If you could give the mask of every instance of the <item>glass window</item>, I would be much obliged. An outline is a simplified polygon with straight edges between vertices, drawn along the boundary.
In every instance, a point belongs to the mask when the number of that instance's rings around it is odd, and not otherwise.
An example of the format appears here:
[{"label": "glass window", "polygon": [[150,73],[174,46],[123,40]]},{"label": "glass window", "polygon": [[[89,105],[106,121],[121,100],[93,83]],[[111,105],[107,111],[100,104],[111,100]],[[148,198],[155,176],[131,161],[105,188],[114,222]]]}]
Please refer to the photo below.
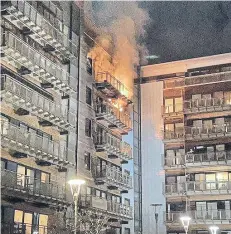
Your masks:
[{"label": "glass window", "polygon": [[44,172],[41,172],[41,182],[45,183],[49,182],[49,174]]},{"label": "glass window", "polygon": [[91,168],[91,162],[90,153],[89,152],[85,152],[84,158],[85,168],[85,169],[90,170]]},{"label": "glass window", "polygon": [[90,119],[86,118],[85,121],[85,134],[87,137],[91,137],[91,129],[92,125],[90,124],[92,124]]},{"label": "glass window", "polygon": [[165,113],[172,113],[173,111],[173,99],[165,99]]},{"label": "glass window", "polygon": [[86,66],[88,74],[92,75],[92,69],[93,71],[92,66],[92,59],[91,58],[87,58],[87,66]]},{"label": "glass window", "polygon": [[26,176],[25,177],[26,173],[26,168],[24,166],[18,165],[17,170],[17,175],[18,173],[17,178],[17,184],[20,186],[25,186]]},{"label": "glass window", "polygon": [[130,234],[130,229],[129,228],[125,228],[125,230],[124,234]]},{"label": "glass window", "polygon": [[181,97],[177,97],[179,98],[175,98],[175,112],[179,112],[183,110],[183,98]]},{"label": "glass window", "polygon": [[174,124],[165,124],[165,131],[169,131],[174,132]]},{"label": "glass window", "polygon": [[100,190],[96,190],[96,196],[99,197],[100,197],[101,193],[101,191]]},{"label": "glass window", "polygon": [[15,210],[14,215],[14,222],[18,223],[22,223],[23,221],[23,211],[19,210]]},{"label": "glass window", "polygon": [[87,195],[91,195],[91,188],[89,187],[87,187],[86,192]]},{"label": "glass window", "polygon": [[91,88],[87,87],[86,88],[86,103],[89,105],[93,104],[92,103],[92,92]]},{"label": "glass window", "polygon": [[48,216],[46,215],[40,214],[39,217],[39,228],[40,226],[39,230],[39,234],[46,234],[47,232],[46,228],[47,226],[48,220]]}]

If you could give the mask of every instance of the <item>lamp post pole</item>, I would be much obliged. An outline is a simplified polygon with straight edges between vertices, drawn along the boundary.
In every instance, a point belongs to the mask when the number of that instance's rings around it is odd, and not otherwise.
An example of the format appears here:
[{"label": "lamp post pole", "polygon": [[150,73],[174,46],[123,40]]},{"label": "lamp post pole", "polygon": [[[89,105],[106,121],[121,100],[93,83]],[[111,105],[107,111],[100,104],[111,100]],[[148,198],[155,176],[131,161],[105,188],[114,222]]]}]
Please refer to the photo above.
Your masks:
[{"label": "lamp post pole", "polygon": [[84,180],[76,179],[72,180],[71,180],[68,182],[71,188],[71,190],[74,202],[74,234],[77,234],[77,226],[78,210],[78,198],[80,193],[81,185],[82,185],[86,182]]},{"label": "lamp post pole", "polygon": [[158,206],[159,208],[163,205],[161,204],[152,204],[150,205],[154,207],[155,220],[156,226],[156,234],[158,234],[158,221],[159,215],[157,210]]}]

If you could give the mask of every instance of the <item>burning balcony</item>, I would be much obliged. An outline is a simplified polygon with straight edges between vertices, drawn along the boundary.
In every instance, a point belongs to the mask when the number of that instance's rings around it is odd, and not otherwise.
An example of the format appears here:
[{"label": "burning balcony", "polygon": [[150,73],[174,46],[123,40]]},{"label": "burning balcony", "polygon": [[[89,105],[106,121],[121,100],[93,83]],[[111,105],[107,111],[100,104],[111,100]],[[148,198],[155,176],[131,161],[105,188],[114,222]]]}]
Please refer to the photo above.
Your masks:
[{"label": "burning balcony", "polygon": [[185,80],[185,85],[187,86],[200,85],[216,83],[223,82],[231,81],[231,72],[229,71],[225,72],[223,72],[211,74],[205,74],[196,76],[186,77]]},{"label": "burning balcony", "polygon": [[21,33],[30,37],[41,45],[45,51],[52,53],[60,58],[64,57],[69,59],[73,57],[73,56],[77,57],[78,49],[78,43],[75,43],[69,39],[69,28],[64,25],[61,21],[56,18],[56,21],[53,25],[44,18],[44,16],[39,14],[39,12],[26,1],[2,1],[1,8],[2,6],[2,16],[21,31]]},{"label": "burning balcony", "polygon": [[162,113],[163,117],[178,117],[178,118],[183,115],[183,105],[181,104],[177,104],[173,105],[170,105],[162,106]]},{"label": "burning balcony", "polygon": [[16,198],[20,201],[28,198],[29,196],[34,202],[39,203],[51,204],[58,205],[56,204],[65,205],[69,203],[66,199],[66,188],[55,183],[46,183],[32,177],[21,174],[11,171],[6,170],[2,170],[1,173],[2,196],[12,196]]},{"label": "burning balcony", "polygon": [[129,104],[132,103],[132,91],[130,91],[127,87],[114,77],[110,74],[107,72],[98,72],[95,78],[96,82],[96,86],[98,90],[100,90],[108,96],[106,97],[113,98],[119,98],[125,101]]},{"label": "burning balcony", "polygon": [[96,151],[99,152],[101,152],[106,151],[108,155],[109,158],[119,158],[121,159],[123,163],[125,163],[129,160],[132,159],[132,150],[131,146],[127,143],[122,141],[118,138],[114,136],[108,131],[106,129],[100,128],[98,127],[96,132],[94,134],[94,142],[96,147]]},{"label": "burning balcony", "polygon": [[204,99],[186,100],[184,104],[185,107],[184,108],[185,113],[197,113],[214,112],[223,111],[227,111],[231,109],[231,101],[223,98],[211,98],[209,99]]},{"label": "burning balcony", "polygon": [[231,136],[231,126],[229,123],[225,123],[225,124],[214,125],[208,126],[199,126],[185,127],[186,131],[186,139],[191,140],[211,139],[215,139],[218,138]]},{"label": "burning balcony", "polygon": [[114,215],[119,217],[119,219],[131,219],[133,218],[132,207],[130,206],[128,206],[124,204],[114,202],[110,201],[107,201],[107,210],[109,214]]},{"label": "burning balcony", "polygon": [[[1,95],[3,99],[6,103],[11,103],[14,108],[20,109],[21,112],[17,112],[22,115],[27,115],[30,113],[55,126],[59,128],[64,130],[64,131],[74,127],[75,121],[75,115],[69,112],[64,108],[60,105],[44,97],[34,90],[23,84],[14,79],[7,75],[1,75]],[[69,124],[69,119],[70,121],[73,125]]]},{"label": "burning balcony", "polygon": [[132,128],[132,122],[129,114],[125,112],[125,111],[121,109],[121,110],[113,106],[108,103],[99,103],[97,104],[96,105],[96,119],[100,122],[105,122],[109,124],[108,127],[111,128],[115,128],[119,130],[121,134],[127,134]]},{"label": "burning balcony", "polygon": [[186,156],[186,166],[191,167],[205,166],[222,165],[229,165],[231,162],[231,151],[217,151],[215,152],[208,152],[195,154],[193,153],[188,153]]},{"label": "burning balcony", "polygon": [[75,85],[76,79],[70,76],[70,74],[58,66],[50,60],[31,47],[23,41],[11,33],[6,33],[2,35],[1,48],[3,54],[2,59],[3,60],[17,68],[19,75],[29,75],[41,81],[41,86],[45,88],[53,88],[63,93],[69,94],[71,92],[75,92],[76,88]]},{"label": "burning balcony", "polygon": [[128,173],[124,173],[118,169],[113,167],[107,166],[109,165],[105,165],[101,168],[98,166],[97,165],[93,173],[95,178],[96,183],[101,184],[105,183],[108,185],[108,189],[109,189],[113,190],[118,189],[126,191],[132,188],[132,178]]},{"label": "burning balcony", "polygon": [[68,151],[60,142],[48,139],[47,137],[38,135],[35,131],[31,131],[25,130],[25,128],[14,125],[5,121],[1,121],[1,140],[2,146],[7,148],[14,153],[11,153],[13,157],[21,158],[29,156],[36,158],[36,162],[46,162],[46,165],[50,165],[53,164],[57,165],[61,167],[65,167],[70,164],[70,165],[74,165],[71,162],[67,161],[67,153]]}]

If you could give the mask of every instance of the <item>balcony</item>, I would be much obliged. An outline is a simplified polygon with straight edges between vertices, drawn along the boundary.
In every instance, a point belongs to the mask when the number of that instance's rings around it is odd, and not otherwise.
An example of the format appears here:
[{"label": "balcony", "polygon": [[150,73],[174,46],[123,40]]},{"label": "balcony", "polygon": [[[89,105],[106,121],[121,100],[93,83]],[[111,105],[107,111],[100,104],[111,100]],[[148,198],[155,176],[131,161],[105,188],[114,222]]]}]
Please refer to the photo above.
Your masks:
[{"label": "balcony", "polygon": [[174,105],[162,106],[162,113],[163,117],[170,117],[177,118],[182,117],[183,113],[183,105],[181,104],[176,104]]},{"label": "balcony", "polygon": [[[1,96],[6,103],[11,103],[15,109],[15,107],[21,109],[21,115],[27,114],[31,113],[31,114],[36,116],[65,131],[75,127],[75,115],[69,112],[62,106],[46,98],[27,86],[13,79],[10,76],[2,74],[1,79]],[[69,122],[69,120],[73,124],[72,126]]]},{"label": "balcony", "polygon": [[164,136],[164,140],[162,140],[166,143],[175,143],[181,141],[181,142],[184,141],[184,132],[181,128],[179,131],[172,131],[166,130],[163,132]]},{"label": "balcony", "polygon": [[186,114],[193,113],[198,113],[213,112],[226,111],[231,110],[231,101],[223,98],[212,98],[210,99],[204,99],[186,100],[184,104],[184,111]]},{"label": "balcony", "polygon": [[1,223],[1,233],[4,234],[21,234],[36,233],[47,234],[48,232],[49,231],[47,226],[37,225],[28,224],[22,223]]},{"label": "balcony", "polygon": [[170,80],[165,80],[164,83],[164,89],[171,89],[183,87],[182,88],[185,86],[184,79],[178,80],[180,79],[168,79]]},{"label": "balcony", "polygon": [[51,52],[60,58],[65,57],[69,59],[77,56],[78,48],[78,43],[75,43],[69,39],[69,30],[62,22],[57,19],[53,25],[44,18],[44,16],[40,15],[36,9],[31,6],[28,2],[24,1],[8,1],[7,4],[4,0],[1,5],[2,7],[3,17],[11,23],[21,31],[25,35],[29,36],[37,42],[43,47],[45,51]]},{"label": "balcony", "polygon": [[185,80],[185,85],[188,86],[200,85],[216,83],[231,81],[231,72],[229,71],[225,72],[223,72],[211,74],[207,74],[196,76],[186,77]]},{"label": "balcony", "polygon": [[104,103],[99,103],[97,104],[96,105],[96,119],[100,122],[105,122],[109,124],[108,127],[111,128],[117,128],[120,132],[122,134],[126,134],[130,131],[132,130],[132,122],[129,114],[124,111],[121,111],[117,108],[108,104],[109,103],[103,104]]},{"label": "balcony", "polygon": [[231,136],[231,126],[229,123],[225,123],[225,124],[214,125],[208,126],[198,126],[200,127],[195,126],[189,127],[185,127],[186,131],[186,139],[189,140],[193,140],[210,139],[214,139]]},{"label": "balcony", "polygon": [[59,66],[58,66],[50,60],[31,47],[23,41],[11,33],[6,33],[2,35],[1,47],[1,51],[3,54],[2,59],[13,66],[17,68],[20,75],[29,75],[37,79],[41,82],[42,87],[47,88],[52,88],[57,91],[68,94],[76,91],[76,82],[77,84],[76,78],[70,76],[70,74],[64,70]]},{"label": "balcony", "polygon": [[111,167],[107,165],[106,165],[101,168],[101,169],[96,166],[95,170],[93,173],[97,184],[102,184],[106,183],[108,185],[108,189],[109,189],[113,190],[118,189],[126,191],[132,188],[132,177],[128,174],[121,171],[113,167]]},{"label": "balcony", "polygon": [[22,199],[28,199],[28,197],[37,203],[53,204],[58,205],[56,204],[64,205],[69,203],[66,199],[66,188],[55,183],[50,183],[42,182],[29,176],[24,175],[11,171],[5,170],[1,170],[1,181],[2,195],[9,196],[9,195],[19,199],[18,202]]},{"label": "balcony", "polygon": [[107,210],[107,202],[106,198],[99,197],[90,195],[81,195],[79,200],[80,206],[81,207],[94,210],[101,210],[106,212]]},{"label": "balcony", "polygon": [[25,128],[14,125],[5,121],[1,121],[1,143],[3,147],[7,147],[10,150],[16,151],[12,156],[20,158],[29,156],[33,157],[38,161],[46,161],[47,165],[52,164],[62,167],[67,167],[67,165],[73,165],[71,162],[67,161],[67,155],[68,149],[65,148],[60,142],[48,139],[47,137],[38,135],[35,131],[31,131],[25,130]]},{"label": "balcony", "polygon": [[231,163],[231,151],[217,151],[215,152],[208,152],[195,154],[191,153],[188,153],[186,156],[186,166],[189,167],[207,166],[222,165],[230,165]]},{"label": "balcony", "polygon": [[94,136],[93,134],[94,139],[94,143],[96,147],[96,151],[99,152],[105,151],[108,155],[108,157],[112,159],[115,158],[120,158],[124,164],[125,163],[128,162],[127,161],[132,159],[132,150],[131,146],[127,143],[122,141],[118,138],[115,137],[109,132],[104,129],[102,133],[99,131],[95,132]]},{"label": "balcony", "polygon": [[104,93],[110,98],[119,98],[125,101],[129,104],[132,103],[132,91],[130,91],[127,87],[114,77],[110,74],[107,72],[98,72],[95,78],[96,82],[96,86],[98,90],[100,90]]},{"label": "balcony", "polygon": [[231,181],[214,181],[210,182],[206,181],[189,181],[185,183],[177,183],[173,184],[165,185],[165,189],[163,193],[167,196],[177,196],[181,195],[181,196],[185,195],[189,196],[194,195],[211,195],[230,194],[231,192]]},{"label": "balcony", "polygon": [[127,219],[133,219],[132,207],[130,206],[128,206],[123,204],[110,201],[107,201],[107,209],[108,213],[112,215],[119,216],[121,220],[122,219],[124,218]]},{"label": "balcony", "polygon": [[184,168],[185,166],[185,157],[184,155],[180,155],[169,157],[171,156],[167,157],[163,154],[162,156],[164,161],[164,165],[165,169],[169,169]]},{"label": "balcony", "polygon": [[[228,210],[219,210],[215,209],[217,210],[195,210],[187,211],[187,214],[192,218],[191,223],[191,225],[200,224],[229,224],[231,216],[231,210],[227,209]],[[179,225],[182,225],[180,219],[180,217],[184,215],[185,211],[179,212],[170,211],[164,214],[164,219],[166,223],[172,223],[174,222]]]}]

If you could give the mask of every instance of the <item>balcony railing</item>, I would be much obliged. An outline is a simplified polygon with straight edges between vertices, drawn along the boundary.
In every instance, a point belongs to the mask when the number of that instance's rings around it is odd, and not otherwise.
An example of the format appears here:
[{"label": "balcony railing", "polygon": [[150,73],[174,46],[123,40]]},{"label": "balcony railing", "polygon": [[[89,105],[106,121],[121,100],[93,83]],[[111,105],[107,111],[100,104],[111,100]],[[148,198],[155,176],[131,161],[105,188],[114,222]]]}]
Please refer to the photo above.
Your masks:
[{"label": "balcony railing", "polygon": [[23,69],[27,68],[26,74],[30,74],[32,77],[37,78],[45,83],[51,84],[50,88],[54,88],[55,90],[59,90],[60,92],[69,93],[76,90],[76,82],[77,84],[76,78],[73,77],[67,72],[34,49],[27,44],[23,41],[11,33],[6,33],[2,35],[3,37],[1,43],[4,56],[1,58],[14,66],[23,74]]},{"label": "balcony railing", "polygon": [[60,105],[56,103],[51,101],[27,86],[13,79],[7,75],[1,75],[1,92],[3,100],[25,110],[26,110],[32,114],[37,116],[45,120],[62,129],[69,130],[70,128],[75,126],[75,115],[69,112],[64,108]]},{"label": "balcony railing", "polygon": [[195,154],[189,153],[186,156],[186,165],[189,166],[209,165],[225,165],[231,163],[231,151],[217,151],[215,152],[208,152]]},{"label": "balcony railing", "polygon": [[180,155],[169,157],[171,156],[167,157],[163,154],[163,156],[162,156],[164,160],[164,166],[168,168],[180,168],[184,167],[185,163],[185,157],[184,155]]},{"label": "balcony railing", "polygon": [[185,183],[178,183],[166,185],[165,186],[164,194],[168,196],[187,195],[197,195],[216,194],[230,194],[231,190],[231,181],[224,181],[220,180],[222,181],[214,181],[210,182],[206,181],[189,181]]},{"label": "balcony railing", "polygon": [[68,58],[75,56],[77,56],[78,46],[78,42],[75,43],[69,39],[69,29],[64,32],[64,28],[68,29],[61,21],[55,22],[54,26],[43,17],[45,16],[40,15],[37,10],[33,7],[26,1],[9,1],[8,4],[2,4],[3,9],[8,13],[3,15],[4,19],[5,18],[13,24],[18,28],[24,33],[32,38],[40,44],[45,48],[49,45],[52,47],[51,51],[54,51],[54,54],[60,56],[64,56]]},{"label": "balcony railing", "polygon": [[96,146],[96,150],[99,151],[106,151],[109,156],[118,157],[122,159],[123,160],[127,161],[131,159],[132,159],[132,150],[131,146],[127,143],[122,141],[111,134],[105,130],[103,133],[99,132],[95,132],[93,136],[94,136],[94,142]]},{"label": "balcony railing", "polygon": [[106,198],[99,197],[90,195],[81,195],[79,201],[81,207],[92,209],[97,209],[105,211],[107,211],[107,202]]},{"label": "balcony railing", "polygon": [[37,225],[22,223],[18,223],[14,222],[16,223],[1,223],[1,233],[4,234],[25,234],[36,233],[47,234],[48,232],[49,231],[47,226]]},{"label": "balcony railing", "polygon": [[208,99],[204,99],[186,100],[184,104],[184,108],[185,113],[192,113],[209,112],[221,111],[230,110],[231,108],[231,100],[226,99],[222,98],[212,98]]},{"label": "balcony railing", "polygon": [[181,104],[177,104],[173,105],[170,105],[162,106],[162,112],[163,116],[178,116],[182,114],[183,112],[183,105]]},{"label": "balcony railing", "polygon": [[126,133],[132,129],[132,122],[129,114],[123,111],[121,111],[117,108],[108,104],[98,103],[100,104],[96,104],[96,116],[98,120],[100,120],[104,119],[108,122],[114,126],[115,126],[120,129],[121,129],[121,131]]},{"label": "balcony railing", "polygon": [[131,90],[130,90],[123,84],[108,72],[98,72],[98,73],[95,78],[96,80],[96,85],[99,89],[104,90],[109,97],[114,98],[120,97],[120,98],[124,99],[129,103],[131,103],[133,94]]},{"label": "balcony railing", "polygon": [[59,185],[56,183],[51,183],[43,182],[37,179],[11,171],[6,170],[2,170],[1,173],[1,182],[2,190],[6,189],[8,195],[11,190],[11,192],[15,192],[14,195],[16,198],[17,196],[22,197],[33,196],[36,200],[40,198],[41,202],[46,202],[44,203],[51,202],[48,200],[51,200],[56,203],[68,203],[66,199],[66,190],[65,186]]},{"label": "balcony railing", "polygon": [[170,80],[164,81],[164,89],[170,89],[178,87],[184,87],[185,85],[184,80],[180,79],[182,80],[178,80],[174,79],[176,80]]},{"label": "balcony railing", "polygon": [[53,163],[52,164],[65,166],[72,163],[67,160],[67,153],[68,151],[60,142],[48,139],[47,137],[38,135],[35,131],[28,131],[21,127],[12,124],[5,121],[1,121],[1,140],[2,146],[28,155],[34,157],[39,160],[43,159],[42,160]]},{"label": "balcony railing", "polygon": [[107,204],[107,209],[108,213],[115,215],[120,216],[127,219],[132,219],[133,217],[132,210],[132,208],[133,207],[129,206],[123,204],[110,201],[108,201]]},{"label": "balcony railing", "polygon": [[170,131],[166,130],[162,133],[164,133],[164,141],[167,142],[173,142],[177,141],[181,140],[180,141],[184,140],[184,132],[181,128],[179,131]]},{"label": "balcony railing", "polygon": [[111,186],[115,186],[115,187],[123,190],[124,189],[131,189],[132,187],[132,178],[129,174],[125,173],[124,173],[116,168],[105,165],[102,169],[101,169],[96,166],[95,171],[95,175],[96,181],[100,182],[104,182]]},{"label": "balcony railing", "polygon": [[[202,209],[204,210],[193,210],[187,211],[187,213],[191,218],[191,224],[207,223],[209,224],[214,221],[219,223],[219,221],[223,223],[224,222],[229,222],[231,217],[231,210],[227,209],[219,210],[218,209],[210,210]],[[180,217],[184,216],[185,211],[179,212],[178,212],[171,211],[164,214],[164,218],[165,222],[174,222],[179,223],[180,226],[181,224]]]},{"label": "balcony railing", "polygon": [[201,139],[210,138],[208,139],[220,137],[231,136],[231,126],[229,123],[225,123],[225,124],[214,125],[208,126],[202,126],[198,127],[194,126],[190,127],[185,127],[186,133],[186,139]]}]

